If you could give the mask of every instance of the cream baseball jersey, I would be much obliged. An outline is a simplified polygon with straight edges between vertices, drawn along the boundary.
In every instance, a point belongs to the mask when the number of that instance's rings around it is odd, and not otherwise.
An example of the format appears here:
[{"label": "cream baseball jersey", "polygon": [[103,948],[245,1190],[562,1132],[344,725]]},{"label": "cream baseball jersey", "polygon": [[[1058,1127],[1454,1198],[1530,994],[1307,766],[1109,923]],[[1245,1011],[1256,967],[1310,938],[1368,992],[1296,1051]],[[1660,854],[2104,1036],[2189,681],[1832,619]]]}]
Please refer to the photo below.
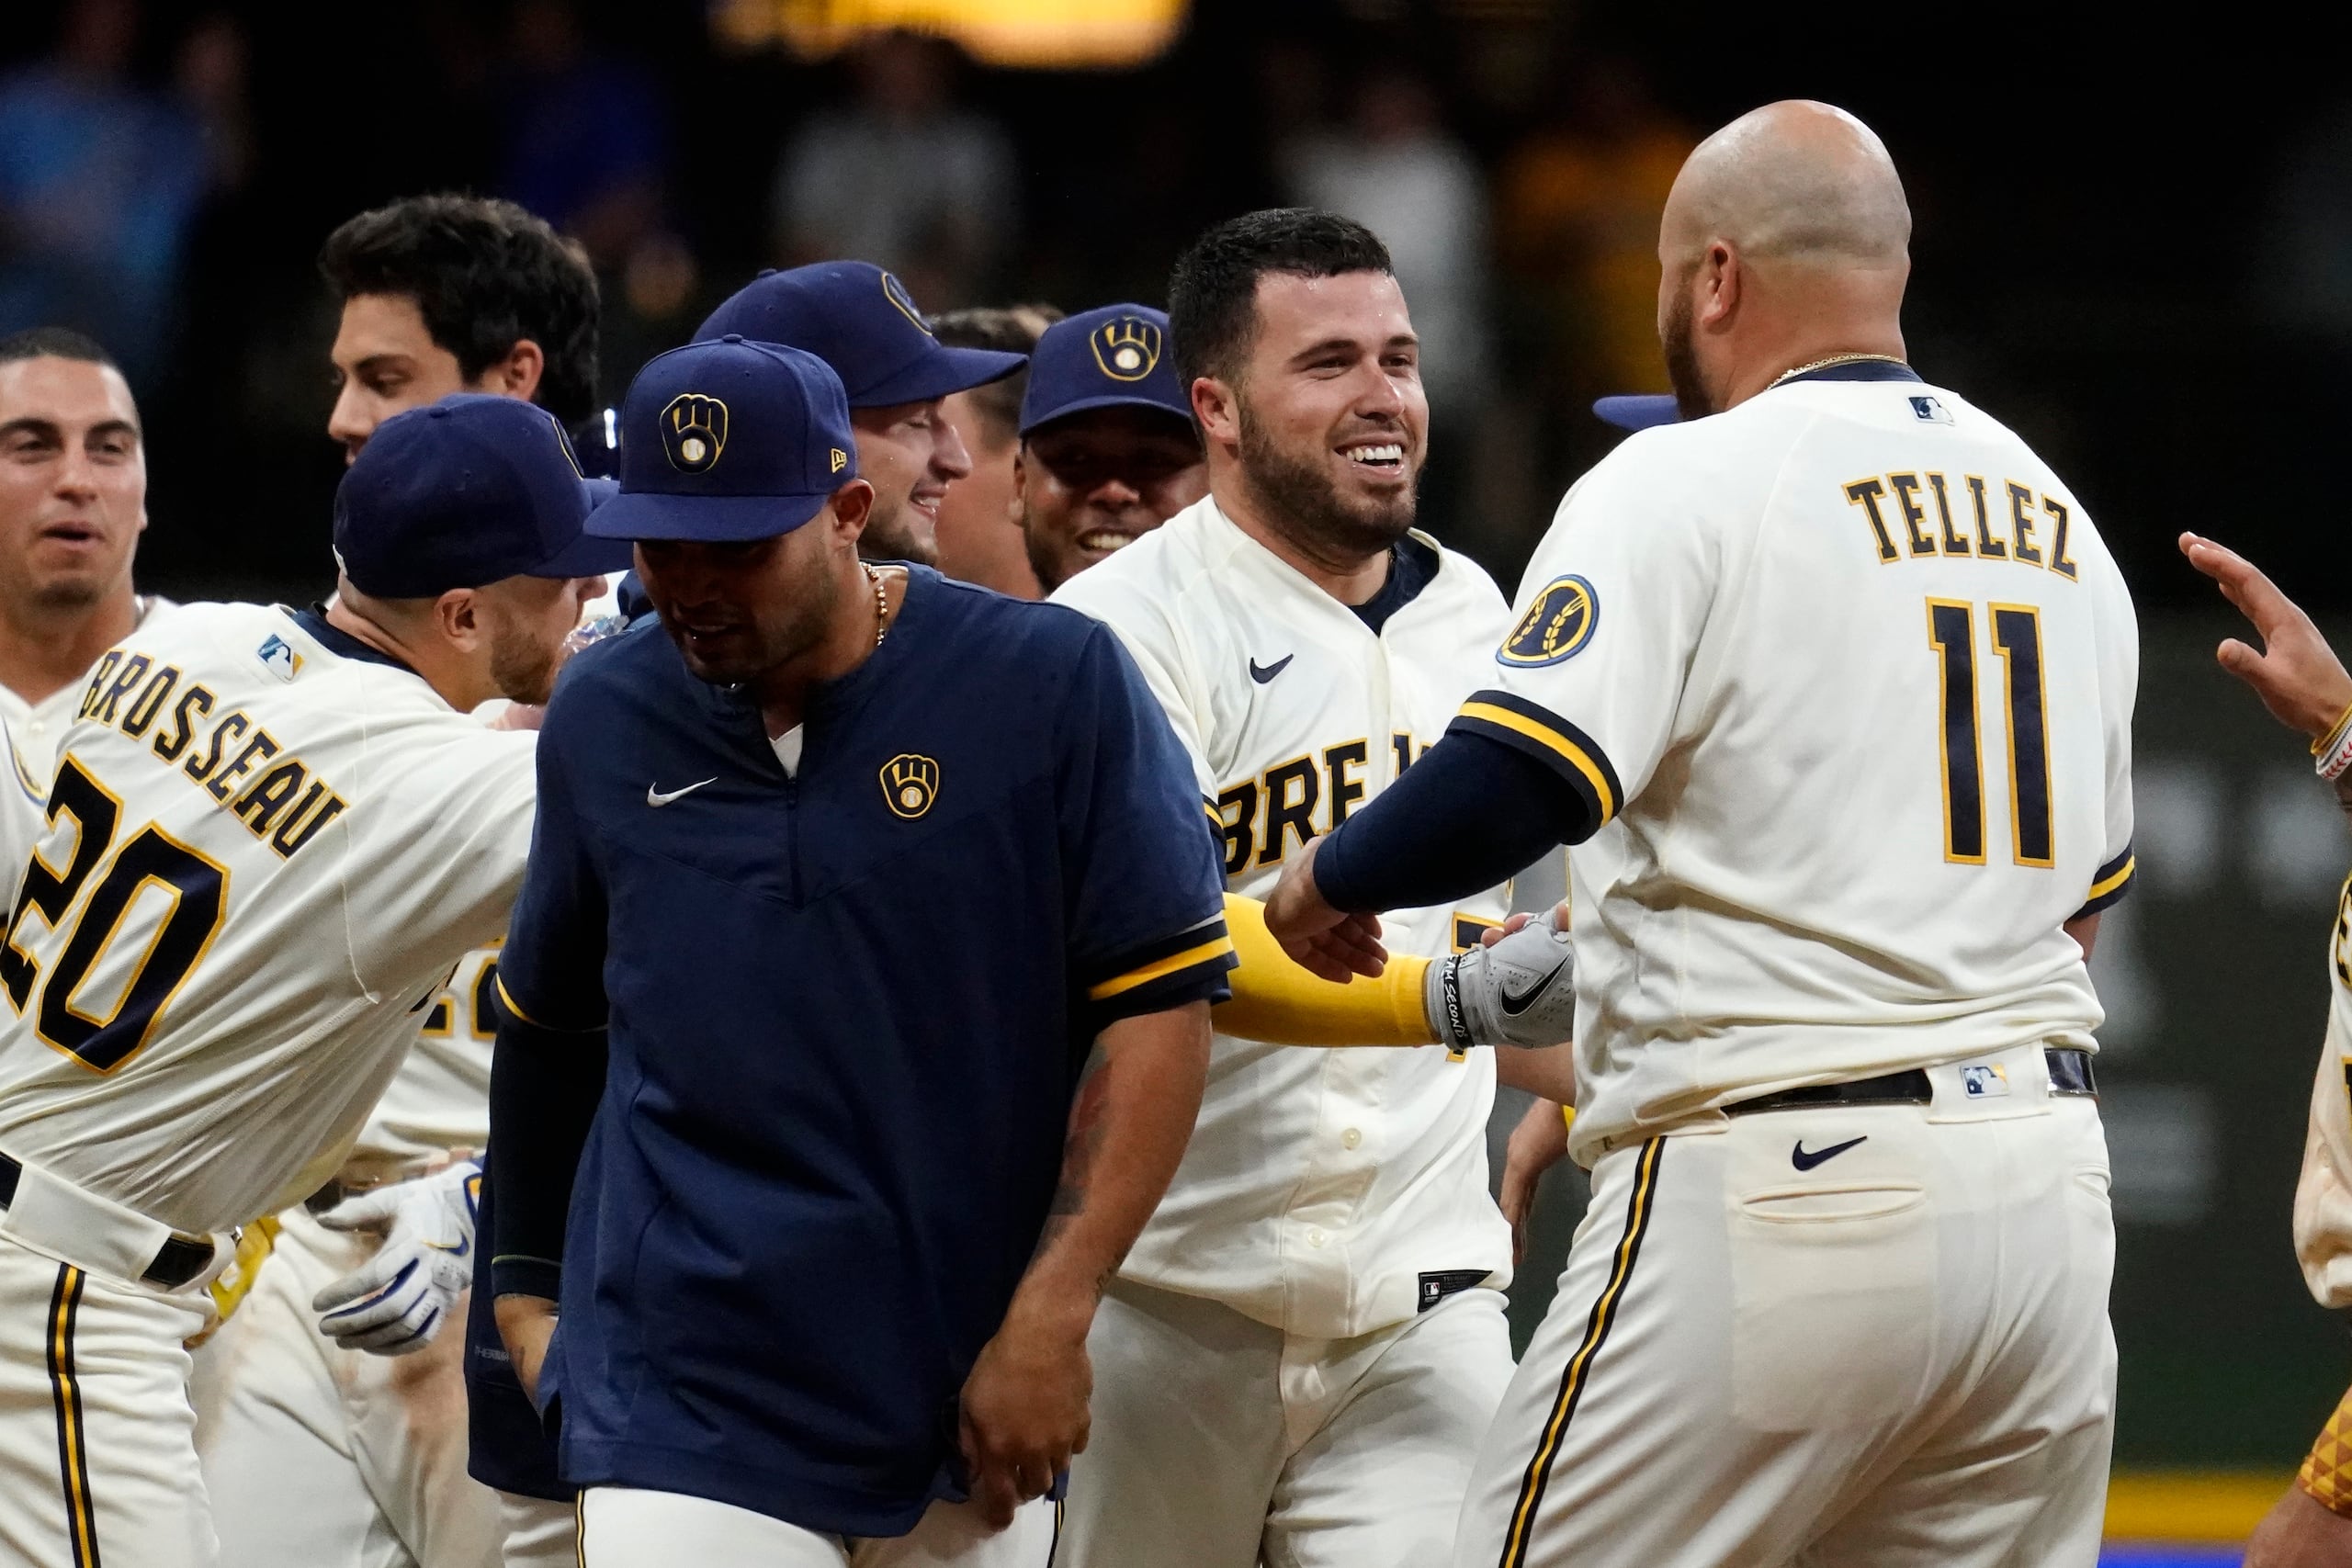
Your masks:
[{"label": "cream baseball jersey", "polygon": [[2305,1153],[2294,1204],[2292,1235],[2306,1284],[2319,1303],[2336,1310],[2352,1305],[2352,880],[2346,881],[2329,941],[2330,1011],[2312,1096]]},{"label": "cream baseball jersey", "polygon": [[[83,682],[74,682],[34,704],[4,683],[0,685],[0,718],[8,726],[17,754],[44,794],[64,732],[73,721],[83,694]],[[173,601],[156,594],[137,597],[134,633],[160,625],[179,606]]]},{"label": "cream baseball jersey", "polygon": [[1606,1141],[1783,1088],[1851,1080],[2041,1041],[2090,1048],[2102,1014],[2066,920],[2120,897],[2132,874],[2130,751],[2138,649],[2131,600],[2111,558],[2075,497],[2014,433],[1959,397],[1881,362],[1894,378],[1789,380],[1720,415],[1634,434],[1571,489],[1529,568],[1515,619],[1463,722],[1549,760],[1607,823],[1569,854],[1578,991],[1577,1156],[1589,1165]]},{"label": "cream baseball jersey", "polygon": [[[1315,586],[1204,500],[1060,588],[1053,597],[1104,620],[1121,636],[1193,759],[1201,793],[1223,842],[1227,890],[1262,898],[1301,846],[1374,796],[1435,739],[1487,669],[1508,611],[1479,567],[1415,534],[1401,547],[1389,588],[1361,615]],[[1451,1059],[1442,1049],[1328,1050],[1277,1046],[1217,1035],[1199,1121],[1178,1174],[1122,1271],[1144,1285],[1216,1299],[1260,1321],[1305,1337],[1348,1337],[1408,1318],[1424,1303],[1425,1275],[1450,1287],[1467,1276],[1509,1282],[1510,1235],[1487,1192],[1485,1128],[1495,1083],[1488,1052]],[[1384,939],[1393,951],[1437,955],[1467,944],[1507,912],[1506,891],[1497,888],[1456,908],[1404,910],[1383,916]]]},{"label": "cream baseball jersey", "polygon": [[534,796],[533,736],[490,730],[444,704],[418,676],[309,614],[249,604],[186,606],[104,656],[62,745],[41,837],[26,868],[0,959],[9,1012],[0,1032],[0,1150],[184,1231],[217,1230],[284,1207],[330,1175],[417,1034],[421,1013],[459,958],[501,931],[527,853]]}]

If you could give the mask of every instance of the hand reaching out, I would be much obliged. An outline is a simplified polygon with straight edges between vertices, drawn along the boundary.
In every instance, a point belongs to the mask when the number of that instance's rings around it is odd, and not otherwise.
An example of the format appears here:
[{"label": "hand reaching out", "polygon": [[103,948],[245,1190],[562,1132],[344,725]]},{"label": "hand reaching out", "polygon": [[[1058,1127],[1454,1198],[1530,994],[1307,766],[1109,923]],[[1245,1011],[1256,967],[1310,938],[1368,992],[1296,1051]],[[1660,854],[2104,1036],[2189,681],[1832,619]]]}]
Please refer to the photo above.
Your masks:
[{"label": "hand reaching out", "polygon": [[2329,734],[2352,707],[2352,679],[2306,614],[2253,564],[2228,548],[2194,534],[2182,534],[2178,546],[2192,565],[2218,584],[2225,597],[2247,617],[2262,644],[2261,652],[2236,638],[2225,639],[2217,649],[2217,660],[2224,669],[2252,687],[2272,714],[2287,726],[2316,739]]}]

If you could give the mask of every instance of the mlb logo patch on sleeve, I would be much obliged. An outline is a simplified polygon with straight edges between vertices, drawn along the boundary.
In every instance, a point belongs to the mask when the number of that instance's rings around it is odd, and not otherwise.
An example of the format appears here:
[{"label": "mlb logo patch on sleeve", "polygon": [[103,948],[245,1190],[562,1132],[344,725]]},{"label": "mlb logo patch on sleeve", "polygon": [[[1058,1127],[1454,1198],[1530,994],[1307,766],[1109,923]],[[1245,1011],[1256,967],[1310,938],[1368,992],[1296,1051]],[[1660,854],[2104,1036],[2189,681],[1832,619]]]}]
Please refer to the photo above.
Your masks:
[{"label": "mlb logo patch on sleeve", "polygon": [[1954,423],[1951,414],[1935,397],[1928,395],[1912,395],[1907,400],[1916,417],[1920,421],[1951,424]]}]

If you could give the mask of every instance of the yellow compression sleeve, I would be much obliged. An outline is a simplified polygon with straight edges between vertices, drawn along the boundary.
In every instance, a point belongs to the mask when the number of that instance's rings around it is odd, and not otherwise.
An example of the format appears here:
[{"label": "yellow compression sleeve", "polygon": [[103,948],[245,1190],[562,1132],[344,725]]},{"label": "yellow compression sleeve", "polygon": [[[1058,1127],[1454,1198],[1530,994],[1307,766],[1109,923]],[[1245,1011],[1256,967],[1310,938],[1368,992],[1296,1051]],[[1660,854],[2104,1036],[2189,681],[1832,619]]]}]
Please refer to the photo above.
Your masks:
[{"label": "yellow compression sleeve", "polygon": [[1229,977],[1233,997],[1215,1009],[1213,1021],[1218,1032],[1277,1044],[1313,1046],[1413,1046],[1437,1043],[1425,1014],[1424,984],[1429,958],[1392,954],[1381,977],[1340,983],[1324,980],[1292,960],[1267,929],[1261,902],[1227,894],[1224,917],[1239,963]]}]

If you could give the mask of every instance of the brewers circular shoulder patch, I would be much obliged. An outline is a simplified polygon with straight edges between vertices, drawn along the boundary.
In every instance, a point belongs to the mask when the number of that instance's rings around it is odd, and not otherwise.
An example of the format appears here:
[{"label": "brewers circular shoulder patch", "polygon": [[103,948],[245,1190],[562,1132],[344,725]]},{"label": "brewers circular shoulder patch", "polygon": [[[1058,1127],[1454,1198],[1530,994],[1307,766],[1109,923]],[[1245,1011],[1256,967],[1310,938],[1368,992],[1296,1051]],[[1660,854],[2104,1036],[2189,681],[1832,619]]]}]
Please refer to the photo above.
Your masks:
[{"label": "brewers circular shoulder patch", "polygon": [[1589,640],[1598,623],[1598,595],[1589,581],[1577,575],[1557,577],[1544,588],[1496,654],[1498,663],[1516,667],[1538,667],[1559,663],[1580,652]]}]

